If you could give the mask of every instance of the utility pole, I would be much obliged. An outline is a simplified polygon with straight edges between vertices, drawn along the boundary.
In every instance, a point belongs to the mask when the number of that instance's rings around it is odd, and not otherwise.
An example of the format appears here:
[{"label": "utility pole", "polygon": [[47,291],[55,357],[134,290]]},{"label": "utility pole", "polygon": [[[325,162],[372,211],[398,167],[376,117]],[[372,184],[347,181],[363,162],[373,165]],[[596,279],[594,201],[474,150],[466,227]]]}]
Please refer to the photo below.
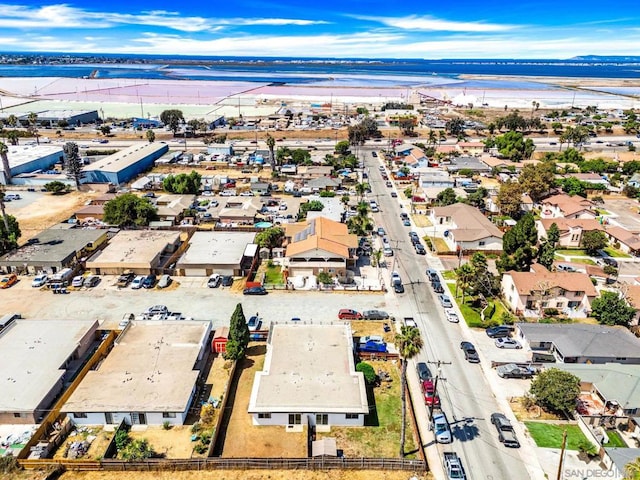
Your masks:
[{"label": "utility pole", "polygon": [[439,360],[435,361],[426,362],[428,363],[437,365],[437,369],[436,374],[434,381],[434,394],[433,396],[434,400],[429,407],[429,414],[430,420],[433,416],[433,412],[435,404],[435,398],[438,396],[437,389],[439,378],[441,374],[441,365],[445,365],[445,364],[449,365],[453,362],[448,361],[448,362]]},{"label": "utility pole", "polygon": [[557,475],[557,480],[561,480],[562,478],[562,469],[567,438],[567,433],[566,428],[563,432],[562,446],[561,448],[560,457]]}]

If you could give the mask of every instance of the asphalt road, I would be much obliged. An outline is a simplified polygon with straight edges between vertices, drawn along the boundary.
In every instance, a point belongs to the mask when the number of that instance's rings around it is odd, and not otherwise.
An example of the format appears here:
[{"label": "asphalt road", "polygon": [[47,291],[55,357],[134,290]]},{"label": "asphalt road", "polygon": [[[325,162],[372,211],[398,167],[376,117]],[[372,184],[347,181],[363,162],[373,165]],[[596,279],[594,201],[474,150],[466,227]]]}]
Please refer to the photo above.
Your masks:
[{"label": "asphalt road", "polygon": [[[464,336],[469,333],[458,325],[447,322],[426,278],[427,258],[416,254],[408,236],[410,228],[403,226],[399,216],[402,209],[397,199],[390,197],[390,189],[386,187],[379,170],[380,160],[371,156],[370,149],[363,149],[365,167],[368,171],[372,194],[379,204],[381,212],[373,215],[377,225],[383,225],[394,251],[393,261],[389,262],[390,268],[399,272],[402,277],[406,293],[399,295],[400,316],[413,316],[421,331],[425,345],[416,361],[427,361],[433,375],[439,375],[437,388],[441,399],[442,407],[450,422],[454,440],[451,445],[437,445],[429,441],[426,448],[438,448],[440,458],[443,451],[456,451],[463,459],[468,478],[492,480],[511,478],[524,479],[530,476],[519,450],[507,449],[498,442],[494,427],[490,422],[490,414],[501,410],[480,365],[467,363],[459,347],[461,340],[474,340]],[[408,379],[416,381],[411,374]]]}]

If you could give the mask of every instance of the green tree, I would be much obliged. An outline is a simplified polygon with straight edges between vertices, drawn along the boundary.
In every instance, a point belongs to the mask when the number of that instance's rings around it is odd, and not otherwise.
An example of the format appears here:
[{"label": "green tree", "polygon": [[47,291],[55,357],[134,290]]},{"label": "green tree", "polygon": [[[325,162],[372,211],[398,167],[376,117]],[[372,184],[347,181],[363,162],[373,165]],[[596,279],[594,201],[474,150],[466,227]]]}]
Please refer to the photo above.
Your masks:
[{"label": "green tree", "polygon": [[636,313],[635,308],[631,307],[624,298],[618,292],[602,291],[600,296],[596,298],[592,301],[592,316],[597,319],[599,323],[606,325],[616,325],[629,326]]},{"label": "green tree", "polygon": [[537,244],[537,232],[533,215],[531,213],[527,213],[517,222],[515,226],[504,234],[503,239],[503,253],[501,257],[497,262],[498,268],[503,271],[507,271],[512,270],[524,272],[529,271],[531,265],[536,257],[537,252],[534,246]]},{"label": "green tree", "polygon": [[276,142],[274,138],[269,134],[267,134],[266,141],[267,146],[269,150],[270,156],[270,162],[272,166],[275,166],[274,163],[276,159],[275,154],[275,144]]},{"label": "green tree", "polygon": [[83,170],[83,165],[79,154],[78,145],[74,142],[68,142],[64,145],[63,149],[65,156],[65,166],[67,177],[74,180],[77,190],[79,190],[81,180],[85,177],[85,173]]},{"label": "green tree", "polygon": [[457,199],[455,192],[452,188],[447,188],[437,194],[436,200],[438,204],[442,206],[446,206],[451,205],[456,203]]},{"label": "green tree", "polygon": [[359,201],[362,201],[364,195],[370,188],[369,184],[367,183],[357,183],[355,186],[355,191],[359,198]]},{"label": "green tree", "polygon": [[586,189],[584,183],[578,179],[574,177],[568,177],[563,179],[559,182],[564,192],[571,196],[576,195],[586,198]]},{"label": "green tree", "polygon": [[44,185],[45,190],[54,194],[55,195],[63,193],[66,193],[70,191],[70,187],[64,183],[58,180],[49,182]]},{"label": "green tree", "polygon": [[156,136],[154,131],[150,129],[149,128],[146,132],[146,136],[147,140],[149,143],[153,143],[155,140]]},{"label": "green tree", "polygon": [[160,119],[164,124],[164,125],[168,126],[175,136],[179,127],[180,123],[184,122],[184,117],[182,111],[177,109],[171,109],[165,110],[160,114]]},{"label": "green tree", "polygon": [[131,193],[124,193],[107,202],[104,206],[104,219],[105,223],[122,227],[147,226],[149,222],[157,219],[157,212],[155,206],[146,198],[139,197]]},{"label": "green tree", "polygon": [[469,194],[465,200],[465,202],[477,208],[482,209],[485,207],[485,200],[488,195],[487,189],[483,187],[479,187],[477,190]]},{"label": "green tree", "polygon": [[462,118],[457,117],[450,120],[446,122],[445,126],[445,130],[455,137],[459,135],[464,134],[464,129],[465,123]]},{"label": "green tree", "polygon": [[111,132],[111,127],[108,125],[101,125],[100,128],[101,133],[106,136],[110,134]]},{"label": "green tree", "polygon": [[345,140],[337,143],[336,142],[335,149],[335,153],[339,154],[340,155],[347,155],[349,152],[350,146],[349,141]]},{"label": "green tree", "polygon": [[465,300],[465,296],[468,292],[471,286],[472,280],[475,274],[474,270],[470,263],[464,263],[460,268],[455,269],[456,279],[456,287],[455,296],[458,297],[458,288],[460,288],[462,292],[462,303],[464,304]]},{"label": "green tree", "polygon": [[538,263],[539,263],[549,270],[552,268],[555,256],[555,252],[557,247],[557,242],[559,241],[560,233],[557,224],[553,223],[550,227],[547,233],[547,238],[542,240],[538,252]]},{"label": "green tree", "polygon": [[28,130],[31,134],[31,135],[35,136],[37,144],[39,144],[39,138],[37,128],[37,121],[38,115],[34,112],[30,112],[28,115],[28,121],[29,125]]},{"label": "green tree", "polygon": [[529,393],[532,395],[537,405],[548,411],[559,413],[567,413],[573,411],[577,399],[580,392],[580,382],[579,378],[568,372],[554,368],[541,371],[532,382]]},{"label": "green tree", "polygon": [[536,148],[531,139],[525,139],[522,133],[513,131],[509,131],[503,135],[498,136],[494,140],[495,146],[498,150],[501,156],[512,160],[513,161],[519,161],[530,158]]},{"label": "green tree", "polygon": [[490,296],[494,295],[496,288],[495,281],[495,277],[489,269],[487,258],[482,252],[477,252],[472,255],[470,262],[474,274],[470,282],[470,286],[475,293],[481,293],[486,296]]},{"label": "green tree", "polygon": [[375,383],[377,379],[377,375],[372,365],[368,363],[364,362],[357,363],[355,368],[357,372],[362,372],[365,380],[367,384],[371,385]]},{"label": "green tree", "polygon": [[498,207],[503,215],[506,215],[512,218],[518,218],[522,207],[522,186],[517,182],[513,182],[509,181],[501,184],[498,193],[496,202]]},{"label": "green tree", "polygon": [[406,383],[407,385],[406,376],[408,361],[415,357],[420,351],[423,345],[423,342],[418,328],[410,326],[401,326],[401,332],[396,337],[396,342],[400,356],[402,360],[401,377],[401,392],[402,414],[400,450],[400,457],[404,457],[404,451],[406,435]]},{"label": "green tree", "polygon": [[300,212],[298,218],[300,220],[305,219],[307,215],[307,212],[312,211],[321,211],[324,209],[324,205],[321,201],[317,200],[313,200],[307,202],[300,205]]},{"label": "green tree", "polygon": [[19,144],[19,136],[20,136],[17,130],[10,130],[6,132],[6,137],[9,142],[14,146]]},{"label": "green tree", "polygon": [[263,248],[269,248],[269,258],[272,258],[272,252],[273,248],[281,247],[284,237],[285,231],[280,227],[270,227],[260,232],[256,235],[255,240],[256,244]]},{"label": "green tree", "polygon": [[590,255],[595,255],[597,251],[606,247],[608,243],[606,235],[603,231],[595,230],[583,232],[581,243],[581,245],[586,251]]},{"label": "green tree", "polygon": [[534,202],[539,202],[544,196],[555,184],[555,164],[542,162],[536,165],[529,164],[524,167],[519,177],[519,181],[524,191],[528,193],[531,198]]},{"label": "green tree", "polygon": [[226,347],[226,351],[224,355],[224,359],[235,360],[240,360],[245,356],[246,350],[250,339],[250,335],[245,316],[243,312],[242,304],[238,303],[230,319],[229,338]]},{"label": "green tree", "polygon": [[163,189],[168,192],[178,194],[195,194],[199,193],[201,186],[201,176],[197,171],[193,171],[188,174],[181,173],[183,174],[174,175],[170,174],[165,177],[163,181]]},{"label": "green tree", "polygon": [[2,221],[0,224],[0,255],[9,252],[17,247],[17,241],[21,235],[19,225],[15,217],[6,214],[4,200],[5,193],[4,190],[4,186],[0,185],[0,209],[2,216]]},{"label": "green tree", "polygon": [[327,272],[323,271],[324,272],[319,272],[317,276],[316,277],[318,282],[323,285],[332,285],[333,283],[333,279],[332,275]]}]

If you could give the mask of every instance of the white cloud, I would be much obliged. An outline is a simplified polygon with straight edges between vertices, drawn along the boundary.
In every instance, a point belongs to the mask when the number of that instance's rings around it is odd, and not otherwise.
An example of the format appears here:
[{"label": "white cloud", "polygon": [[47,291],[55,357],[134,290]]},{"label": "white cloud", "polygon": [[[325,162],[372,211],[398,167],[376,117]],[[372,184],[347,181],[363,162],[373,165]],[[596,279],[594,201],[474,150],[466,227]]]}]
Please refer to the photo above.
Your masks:
[{"label": "white cloud", "polygon": [[430,16],[413,16],[403,17],[366,17],[358,16],[357,18],[364,20],[376,21],[385,25],[404,30],[437,31],[460,32],[497,32],[511,30],[517,27],[513,25],[478,22],[464,22],[441,19]]}]

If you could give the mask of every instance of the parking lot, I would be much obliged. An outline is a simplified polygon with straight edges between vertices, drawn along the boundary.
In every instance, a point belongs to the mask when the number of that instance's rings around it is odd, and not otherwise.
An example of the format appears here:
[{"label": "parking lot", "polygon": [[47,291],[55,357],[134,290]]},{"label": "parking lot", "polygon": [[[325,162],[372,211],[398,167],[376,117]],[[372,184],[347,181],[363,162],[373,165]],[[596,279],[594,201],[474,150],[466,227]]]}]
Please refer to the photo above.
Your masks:
[{"label": "parking lot", "polygon": [[632,199],[619,199],[611,200],[607,199],[603,208],[613,214],[615,221],[625,228],[631,231],[637,231],[640,227],[640,220],[639,209],[637,201]]}]

